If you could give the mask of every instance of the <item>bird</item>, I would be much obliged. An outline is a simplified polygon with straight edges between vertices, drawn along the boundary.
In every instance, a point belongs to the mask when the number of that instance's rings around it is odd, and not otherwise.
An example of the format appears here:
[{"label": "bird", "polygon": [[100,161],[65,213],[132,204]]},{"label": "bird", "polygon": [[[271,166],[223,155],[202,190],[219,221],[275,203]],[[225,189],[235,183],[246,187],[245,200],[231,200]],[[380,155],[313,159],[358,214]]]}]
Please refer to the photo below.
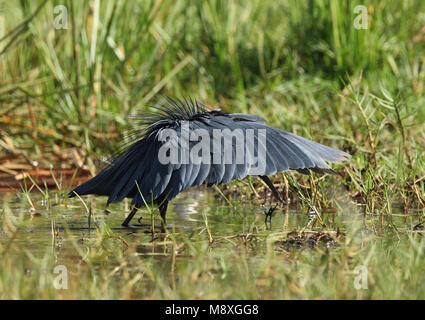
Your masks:
[{"label": "bird", "polygon": [[110,157],[109,163],[100,173],[71,191],[69,197],[91,194],[101,196],[108,196],[106,206],[113,202],[118,202],[126,198],[132,198],[131,211],[121,226],[129,227],[132,219],[138,210],[149,204],[157,205],[164,225],[166,224],[166,215],[168,203],[180,193],[192,187],[204,184],[209,187],[228,183],[233,180],[252,176],[261,178],[271,190],[276,200],[283,201],[268,176],[280,172],[295,170],[303,174],[310,174],[310,170],[319,173],[335,173],[327,163],[341,163],[349,159],[350,154],[324,145],[268,125],[265,119],[257,115],[225,112],[220,109],[214,109],[191,97],[176,98],[163,96],[146,109],[133,116],[134,127],[126,142]]}]

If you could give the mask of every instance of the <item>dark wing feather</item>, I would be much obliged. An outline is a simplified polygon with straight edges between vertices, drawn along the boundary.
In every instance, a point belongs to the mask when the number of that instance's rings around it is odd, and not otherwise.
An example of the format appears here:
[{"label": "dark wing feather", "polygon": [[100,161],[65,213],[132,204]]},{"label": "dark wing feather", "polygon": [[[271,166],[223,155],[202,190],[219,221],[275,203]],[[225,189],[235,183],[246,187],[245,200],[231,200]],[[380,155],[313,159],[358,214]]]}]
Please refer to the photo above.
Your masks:
[{"label": "dark wing feather", "polygon": [[[217,116],[209,119],[208,123],[204,124],[204,129],[208,130],[217,129],[223,129],[227,128],[231,130],[240,129],[246,134],[247,129],[266,129],[266,143],[265,170],[261,175],[268,175],[292,169],[297,170],[303,173],[308,173],[308,169],[319,172],[333,172],[329,167],[325,161],[335,163],[339,163],[347,159],[351,156],[344,152],[320,144],[279,129],[268,126],[258,121],[253,121],[253,119],[243,118],[241,114],[236,117]],[[259,141],[256,135],[254,137],[254,155],[247,153],[245,163],[236,165],[218,164],[211,164],[210,172],[206,180],[207,185],[224,183],[237,178],[243,178],[250,174],[250,169],[252,169],[254,156],[258,156],[258,147]],[[233,157],[235,157],[235,145],[233,142]],[[223,153],[223,146],[219,152]],[[212,152],[218,152],[217,149]]]},{"label": "dark wing feather", "polygon": [[[131,159],[124,168],[124,170],[118,170],[115,168],[113,169],[119,173],[119,176],[117,178],[109,182],[111,185],[112,192],[110,193],[108,198],[107,205],[112,202],[121,201],[125,197],[135,184],[135,181],[140,179],[140,176],[143,176],[147,167],[149,167],[149,162],[151,159],[146,155],[152,154],[156,146],[151,144],[145,140],[141,140],[136,143],[131,147],[130,152],[125,155]],[[138,149],[142,152],[131,152],[132,149]]]},{"label": "dark wing feather", "polygon": [[134,159],[142,156],[146,149],[147,145],[142,142],[136,142],[127,152],[117,159],[110,165],[109,165],[96,176],[93,178],[74,189],[69,195],[71,197],[75,196],[75,192],[79,195],[93,194],[98,195],[109,195],[113,192],[114,188],[119,181],[122,180],[122,174],[128,173],[128,168],[132,168],[134,164]]},{"label": "dark wing feather", "polygon": [[125,197],[134,197],[134,202],[140,206],[144,205],[144,202],[150,203],[158,198],[167,186],[173,171],[173,164],[164,165],[159,162],[158,157],[158,151],[161,145],[160,141],[156,140],[154,136],[150,136],[135,143],[122,155],[118,158],[109,166],[96,176],[90,180],[74,189],[70,194],[70,197],[75,196],[75,192],[79,195],[92,194],[109,196],[107,204],[113,202],[120,201]]},{"label": "dark wing feather", "polygon": [[263,118],[259,116],[255,115],[247,114],[234,113],[227,116],[230,116],[233,120],[238,121],[251,121],[260,123],[265,124],[268,122]]},{"label": "dark wing feather", "polygon": [[[255,115],[237,114],[227,114],[220,111],[211,111],[197,101],[187,100],[183,101],[166,98],[167,106],[157,105],[158,113],[151,112],[148,116],[140,118],[141,132],[135,136],[141,138],[115,157],[113,163],[94,178],[74,189],[69,196],[89,194],[109,195],[108,203],[121,200],[125,197],[133,197],[132,205],[140,207],[147,203],[170,200],[185,189],[205,183],[209,186],[228,182],[234,179],[240,179],[249,175],[262,176],[293,169],[307,174],[309,169],[320,172],[332,172],[325,161],[336,163],[346,160],[349,156],[348,154],[273,127],[266,125],[264,119]],[[182,120],[189,121],[189,131],[196,129],[205,129],[210,139],[209,163],[187,163],[161,164],[158,154],[164,143],[158,139],[165,128],[174,128],[178,135],[170,141],[179,151],[182,147],[181,140],[182,136],[180,126]],[[232,138],[231,149],[231,163],[224,163],[224,141],[218,144],[213,133],[213,129],[233,131],[237,129],[241,131],[246,140],[248,129],[255,129],[253,150],[246,150],[242,163],[236,163],[237,147],[236,139]],[[259,129],[266,130],[266,139],[263,145],[258,137]],[[264,165],[264,171],[259,173],[254,171],[259,162]],[[198,141],[188,141],[190,151]],[[215,163],[214,155],[218,155],[219,161]],[[265,154],[261,154],[261,148],[265,148]],[[265,157],[258,157],[259,153]]]}]

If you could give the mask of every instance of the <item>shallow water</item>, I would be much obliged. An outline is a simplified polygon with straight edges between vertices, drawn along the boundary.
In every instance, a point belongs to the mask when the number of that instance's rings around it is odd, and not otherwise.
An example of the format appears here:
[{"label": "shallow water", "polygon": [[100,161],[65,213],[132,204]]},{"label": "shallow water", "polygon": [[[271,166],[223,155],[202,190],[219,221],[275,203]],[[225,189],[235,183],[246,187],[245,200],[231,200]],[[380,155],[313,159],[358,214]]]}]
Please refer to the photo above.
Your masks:
[{"label": "shallow water", "polygon": [[[169,204],[167,215],[167,230],[172,235],[184,234],[185,238],[181,243],[208,243],[208,230],[214,240],[222,239],[211,245],[218,260],[225,258],[227,263],[239,263],[240,248],[246,239],[255,239],[248,244],[253,249],[248,250],[250,266],[260,265],[265,257],[266,238],[278,235],[274,243],[276,250],[304,250],[311,251],[313,258],[315,246],[337,251],[344,245],[344,237],[340,238],[338,234],[352,233],[360,243],[379,238],[395,244],[401,240],[399,235],[406,231],[410,232],[419,221],[421,212],[413,210],[404,215],[400,206],[394,206],[393,215],[389,216],[370,215],[364,218],[361,208],[351,204],[349,208],[334,209],[320,212],[325,226],[321,225],[314,215],[299,206],[280,207],[276,210],[271,225],[264,224],[265,212],[271,205],[262,206],[256,201],[236,201],[232,198],[233,208],[213,190],[200,188],[190,190],[181,194]],[[110,229],[118,243],[105,248],[106,255],[100,253],[96,263],[100,264],[102,269],[111,272],[130,256],[148,263],[168,278],[173,260],[169,245],[170,236],[166,244],[160,229],[160,222],[157,210],[155,212],[155,234],[152,234],[151,217],[145,209],[133,219],[131,229],[120,226],[129,211],[128,206],[130,201],[112,204],[105,213],[106,197],[84,197],[84,202],[92,211],[90,219],[86,209],[80,199],[59,199],[55,193],[49,207],[40,193],[28,194],[36,210],[30,210],[29,201],[23,193],[0,194],[0,227],[0,246],[15,245],[17,250],[6,250],[8,255],[16,255],[16,259],[29,275],[34,269],[32,259],[54,259],[47,269],[60,265],[67,266],[80,276],[90,273],[88,268],[82,271],[75,266],[85,265],[84,257],[94,247],[99,247],[100,230]],[[193,253],[188,255],[183,250],[182,254],[177,255],[179,264],[192,264],[194,257]],[[141,268],[137,263],[127,261],[128,267]],[[153,281],[145,286],[156,291],[156,285]],[[124,253],[124,259],[114,259],[109,257]],[[120,282],[120,276],[115,275],[111,281]],[[142,215],[141,226],[137,220]],[[9,219],[15,219],[14,223],[10,224]],[[77,288],[79,279],[74,279]],[[19,255],[28,255],[21,259]],[[320,237],[324,231],[326,236]]]},{"label": "shallow water", "polygon": [[[133,219],[131,228],[125,228],[120,225],[129,212],[128,207],[129,201],[113,204],[105,211],[106,197],[85,197],[84,201],[92,210],[92,215],[90,221],[85,207],[79,199],[64,199],[63,204],[48,206],[40,193],[29,194],[36,210],[32,211],[27,199],[21,194],[1,194],[1,202],[10,209],[14,216],[21,216],[23,223],[19,228],[14,241],[22,244],[34,253],[44,254],[46,246],[52,246],[52,227],[59,236],[66,230],[66,235],[82,241],[90,239],[95,229],[99,224],[104,223],[115,233],[125,238],[131,236],[137,235],[141,237],[140,241],[152,241],[151,227],[152,223],[151,217],[146,209],[136,215]],[[313,225],[314,214],[296,207],[279,207],[274,213],[271,225],[264,224],[265,212],[270,206],[261,206],[250,201],[242,202],[233,202],[233,208],[213,191],[206,189],[192,189],[180,195],[169,204],[167,214],[167,227],[168,231],[191,233],[205,229],[206,223],[214,237],[222,237],[253,232],[255,228],[269,233],[285,231],[321,228],[317,220]],[[328,229],[333,230],[339,228],[344,230],[356,223],[380,223],[384,226],[392,225],[400,231],[409,230],[419,222],[420,212],[413,210],[404,215],[400,207],[394,206],[393,215],[384,217],[370,215],[364,218],[360,208],[356,212],[342,213],[336,209],[328,211],[321,212],[322,218]],[[155,230],[159,232],[160,222],[157,210],[155,210]],[[0,235],[0,240],[7,237],[4,231]],[[0,218],[0,225],[3,225],[4,214]],[[138,221],[141,216],[142,220]]]}]

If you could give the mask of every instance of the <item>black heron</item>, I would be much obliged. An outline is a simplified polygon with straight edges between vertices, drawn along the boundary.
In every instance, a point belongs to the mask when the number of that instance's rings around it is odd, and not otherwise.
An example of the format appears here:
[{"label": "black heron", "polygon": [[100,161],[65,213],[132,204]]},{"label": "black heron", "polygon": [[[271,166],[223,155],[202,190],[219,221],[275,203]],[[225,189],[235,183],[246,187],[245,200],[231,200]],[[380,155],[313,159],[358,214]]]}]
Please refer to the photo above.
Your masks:
[{"label": "black heron", "polygon": [[120,201],[126,197],[133,198],[131,203],[132,209],[122,225],[127,227],[139,208],[151,203],[158,205],[164,225],[168,202],[181,192],[193,186],[204,184],[208,186],[217,185],[250,176],[258,176],[266,183],[276,198],[281,201],[279,194],[267,176],[279,172],[290,170],[296,170],[307,175],[310,170],[321,173],[335,173],[325,162],[339,163],[351,156],[342,151],[331,148],[279,129],[267,125],[265,120],[258,116],[246,114],[234,114],[212,109],[195,100],[185,98],[182,100],[165,97],[152,106],[153,111],[145,111],[136,117],[136,127],[129,143],[113,156],[110,164],[96,176],[74,189],[68,196],[93,194],[108,196],[107,204]]}]

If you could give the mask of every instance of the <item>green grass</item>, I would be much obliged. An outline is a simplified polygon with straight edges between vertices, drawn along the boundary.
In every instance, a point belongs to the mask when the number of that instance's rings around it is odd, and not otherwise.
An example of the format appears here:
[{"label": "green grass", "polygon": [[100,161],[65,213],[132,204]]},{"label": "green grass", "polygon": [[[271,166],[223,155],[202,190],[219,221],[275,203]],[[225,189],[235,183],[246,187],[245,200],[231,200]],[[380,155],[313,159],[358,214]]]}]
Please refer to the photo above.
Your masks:
[{"label": "green grass", "polygon": [[[94,174],[101,164],[100,158],[115,149],[129,128],[128,117],[147,105],[158,94],[178,96],[188,95],[229,112],[246,112],[263,116],[272,125],[348,152],[354,156],[344,167],[336,167],[342,178],[316,177],[311,179],[297,175],[275,175],[274,182],[302,207],[321,211],[334,206],[342,215],[348,203],[356,203],[371,225],[359,226],[359,231],[349,231],[337,250],[285,254],[267,243],[268,233],[260,237],[261,254],[241,253],[240,263],[232,264],[222,250],[210,250],[209,239],[196,236],[170,235],[170,246],[183,246],[192,263],[180,263],[164,259],[161,269],[151,261],[142,265],[131,255],[112,254],[104,252],[120,252],[121,243],[106,226],[98,230],[87,251],[76,256],[84,262],[76,273],[91,285],[73,290],[70,297],[198,298],[193,293],[207,292],[199,298],[422,298],[423,242],[421,235],[405,231],[400,243],[392,241],[399,236],[390,223],[382,230],[379,221],[391,221],[396,203],[406,215],[413,211],[423,213],[425,202],[425,67],[425,14],[425,3],[421,1],[339,1],[335,0],[297,1],[117,1],[0,1],[4,13],[0,19],[0,171],[4,160],[27,164],[37,161],[40,168],[76,168],[85,165]],[[30,252],[20,255],[6,253],[23,248],[1,241],[0,288],[4,298],[43,297],[68,297],[50,288],[51,274],[42,275],[43,269],[54,262],[50,252],[33,259]],[[219,187],[222,194],[229,200],[236,187],[244,199],[268,201],[263,185],[253,178]],[[26,208],[38,207],[31,200],[31,190],[39,190],[49,205],[63,205],[68,181],[57,180],[59,194],[50,194],[46,186],[34,187],[34,181],[27,179],[22,194]],[[373,289],[363,291],[352,290],[352,269],[364,262],[375,276],[370,282]],[[369,29],[354,29],[354,7],[365,4],[369,17]],[[60,4],[67,6],[69,29],[54,29],[54,7]],[[0,202],[3,228],[12,228],[16,224],[8,204]],[[29,278],[19,269],[9,267],[18,263],[41,265]],[[371,229],[374,236],[362,247],[356,235]],[[119,267],[116,274],[97,266],[103,259]],[[146,279],[147,287],[138,287],[134,279]],[[334,232],[335,228],[325,223],[319,228]],[[341,279],[351,279],[345,286],[338,286]],[[105,251],[101,244],[105,242],[112,247]],[[244,290],[236,291],[235,284],[239,284]],[[237,237],[235,248],[243,241]],[[342,190],[332,190],[336,183]],[[174,257],[170,249],[166,257]],[[113,278],[126,279],[120,283]]]},{"label": "green grass", "polygon": [[[5,2],[5,28],[2,32],[1,57],[0,129],[3,139],[10,139],[10,144],[2,142],[0,152],[38,160],[45,165],[56,160],[51,149],[77,148],[83,162],[93,168],[99,157],[115,149],[128,127],[128,116],[145,107],[157,93],[179,96],[190,95],[227,111],[255,113],[265,117],[273,125],[350,152],[354,156],[346,172],[346,185],[364,201],[389,197],[395,201],[404,201],[407,207],[424,201],[424,131],[424,59],[423,2],[409,1],[384,5],[378,1],[368,2],[369,26],[367,30],[354,29],[354,7],[361,3],[357,1],[338,2],[330,1],[241,2],[209,1],[200,3],[159,1],[109,1],[105,3],[74,1],[68,3],[68,30],[52,28],[55,1]],[[384,184],[391,192],[383,196]]]}]

